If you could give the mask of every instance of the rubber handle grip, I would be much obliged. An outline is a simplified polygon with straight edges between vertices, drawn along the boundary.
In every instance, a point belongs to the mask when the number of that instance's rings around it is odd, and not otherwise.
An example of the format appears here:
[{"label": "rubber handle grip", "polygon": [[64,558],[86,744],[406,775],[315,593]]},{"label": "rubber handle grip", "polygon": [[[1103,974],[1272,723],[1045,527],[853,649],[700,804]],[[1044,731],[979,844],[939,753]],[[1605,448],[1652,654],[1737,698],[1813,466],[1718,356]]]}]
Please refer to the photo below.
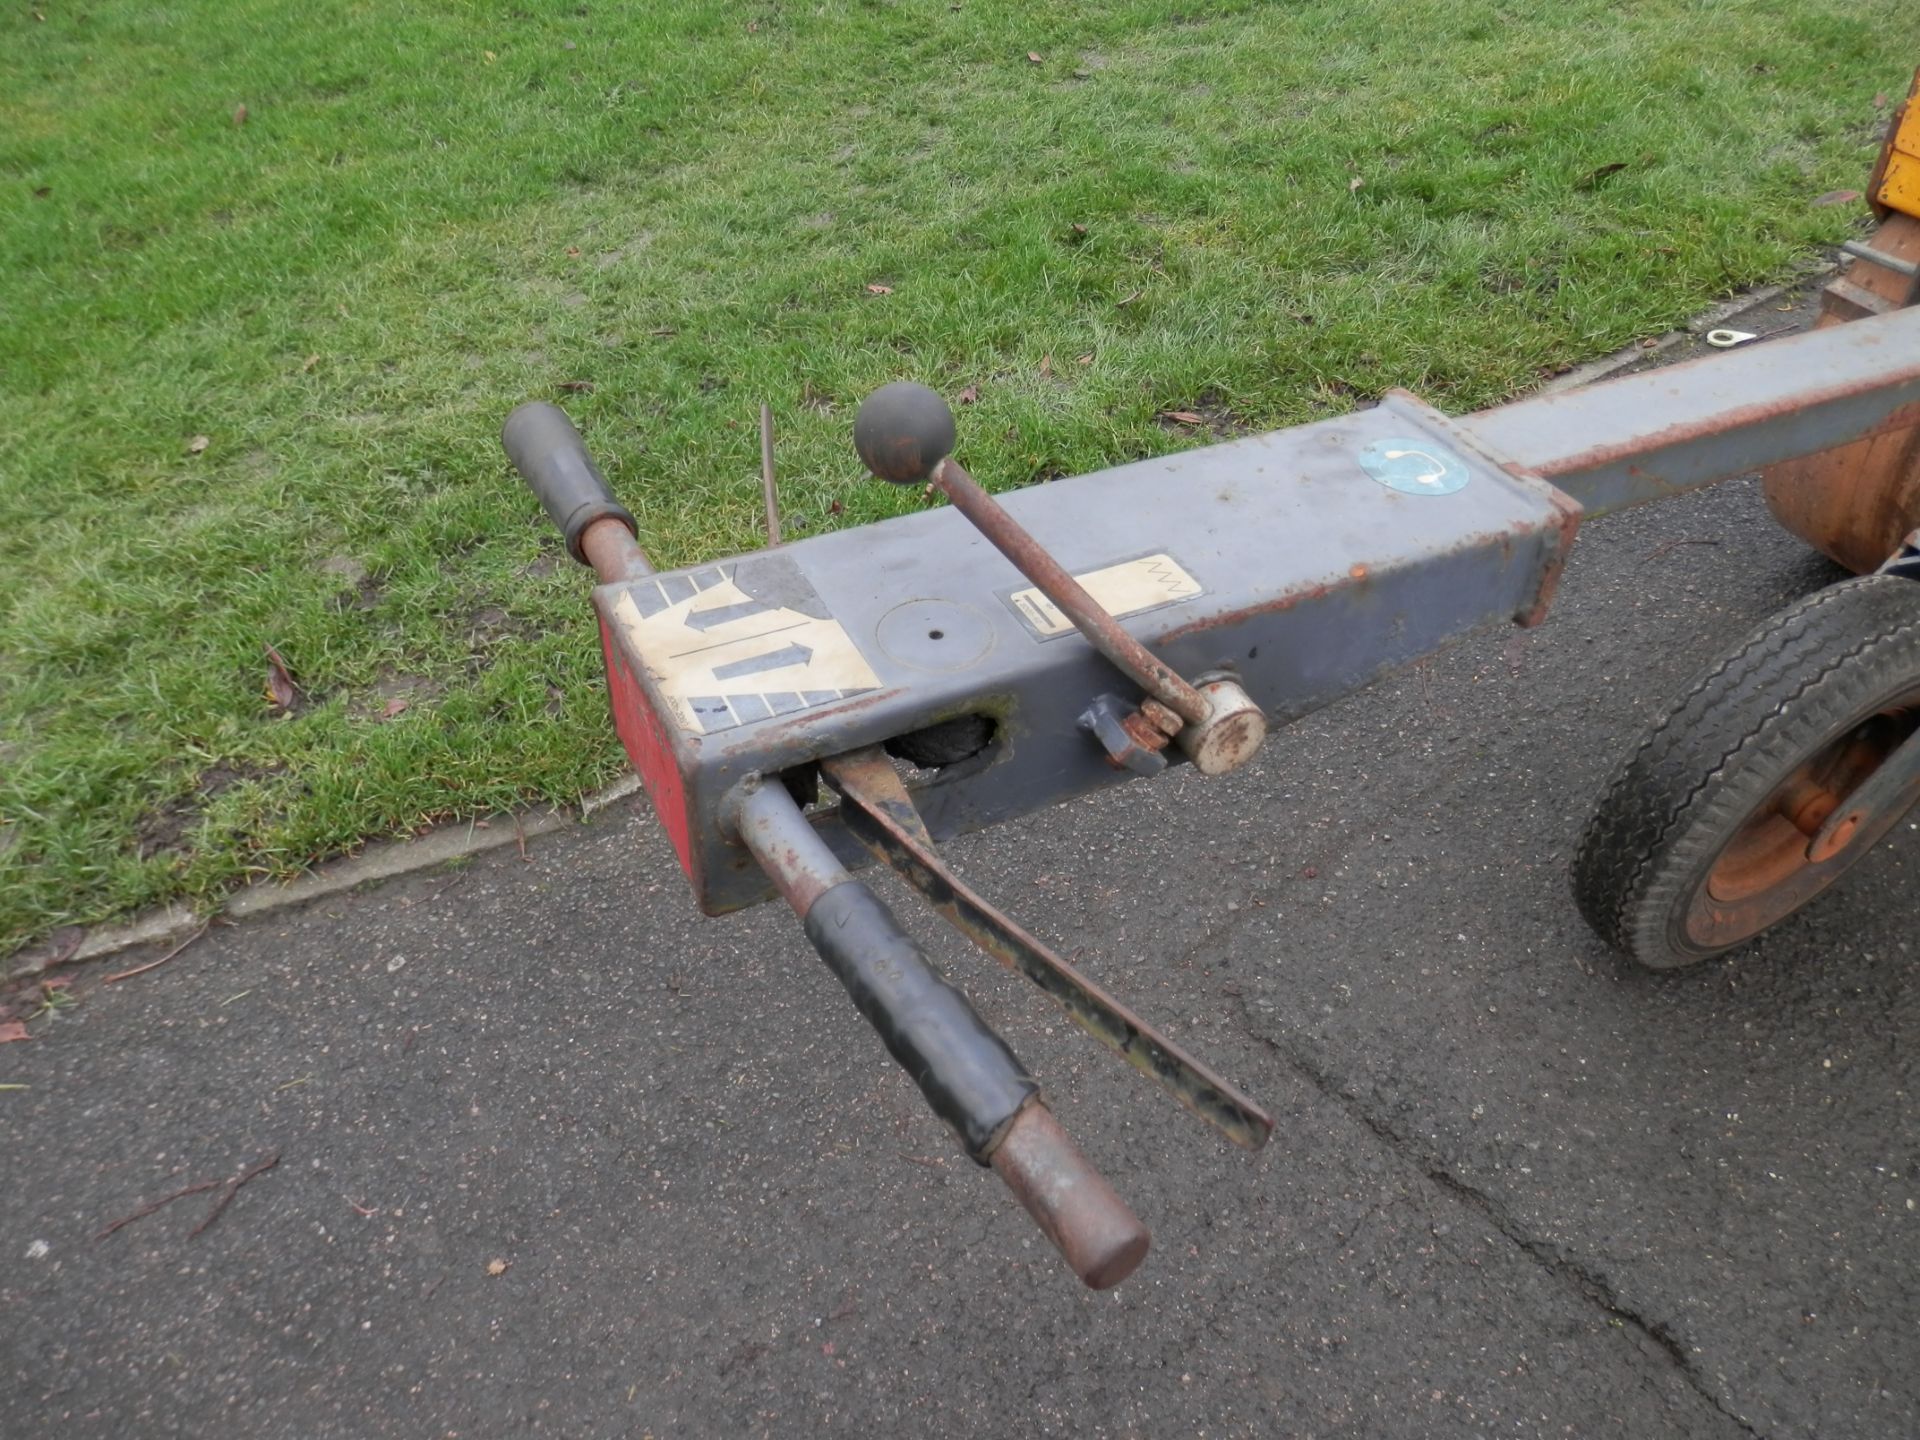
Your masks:
[{"label": "rubber handle grip", "polygon": [[603,518],[616,518],[637,537],[635,517],[618,503],[567,414],[551,402],[535,401],[522,404],[511,412],[502,427],[502,444],[509,458],[564,537],[569,552],[580,564],[590,563],[580,546],[580,537],[589,525]]},{"label": "rubber handle grip", "polygon": [[946,983],[888,909],[862,882],[850,881],[833,886],[811,904],[803,921],[807,938],[850,995],[858,1011],[878,1033],[889,1052],[914,1081],[936,1115],[954,1129],[969,1157],[984,1165],[1020,1113],[1038,1094],[1038,1085],[959,991]]}]

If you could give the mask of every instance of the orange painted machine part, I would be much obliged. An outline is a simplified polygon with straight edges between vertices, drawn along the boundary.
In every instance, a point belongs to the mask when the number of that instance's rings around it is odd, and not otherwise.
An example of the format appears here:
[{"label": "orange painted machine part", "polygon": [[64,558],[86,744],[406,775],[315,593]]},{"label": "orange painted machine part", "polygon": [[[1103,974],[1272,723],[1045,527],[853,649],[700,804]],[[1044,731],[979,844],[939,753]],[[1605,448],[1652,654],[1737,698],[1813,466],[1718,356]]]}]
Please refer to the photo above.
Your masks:
[{"label": "orange painted machine part", "polygon": [[1889,123],[1887,136],[1868,186],[1870,200],[1877,214],[1883,218],[1895,211],[1920,218],[1920,70],[1916,70],[1913,87]]},{"label": "orange painted machine part", "polygon": [[[1764,475],[1764,494],[1770,510],[1782,527],[1857,574],[1876,569],[1920,523],[1920,423],[1770,468]],[[1829,284],[1815,329],[1842,323],[1878,309],[1894,309],[1913,302],[1915,280],[1865,259],[1855,259],[1843,277]],[[1892,211],[1867,243],[1874,249],[1899,259],[1920,262],[1920,218]]]}]

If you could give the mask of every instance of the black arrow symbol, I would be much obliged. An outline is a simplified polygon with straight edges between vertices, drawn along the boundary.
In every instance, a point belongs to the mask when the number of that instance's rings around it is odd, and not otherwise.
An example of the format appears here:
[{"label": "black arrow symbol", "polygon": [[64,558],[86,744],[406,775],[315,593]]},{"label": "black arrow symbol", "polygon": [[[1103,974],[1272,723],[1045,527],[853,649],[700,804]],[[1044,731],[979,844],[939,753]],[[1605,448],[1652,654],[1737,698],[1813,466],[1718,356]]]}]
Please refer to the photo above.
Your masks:
[{"label": "black arrow symbol", "polygon": [[742,602],[690,611],[686,614],[685,623],[688,627],[703,631],[764,612],[770,607],[754,598]]},{"label": "black arrow symbol", "polygon": [[714,667],[713,674],[717,680],[726,680],[750,674],[779,669],[807,662],[813,653],[809,647],[794,642],[783,648]]}]

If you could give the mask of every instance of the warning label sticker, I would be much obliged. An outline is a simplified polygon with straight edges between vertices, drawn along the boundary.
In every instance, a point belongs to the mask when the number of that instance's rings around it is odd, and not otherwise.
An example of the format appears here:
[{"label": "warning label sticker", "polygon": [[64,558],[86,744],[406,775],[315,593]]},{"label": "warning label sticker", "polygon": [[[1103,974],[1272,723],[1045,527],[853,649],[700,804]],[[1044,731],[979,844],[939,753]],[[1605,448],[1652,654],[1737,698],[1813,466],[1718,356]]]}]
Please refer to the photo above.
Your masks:
[{"label": "warning label sticker", "polygon": [[[1093,598],[1116,619],[1136,615],[1200,595],[1205,589],[1169,555],[1161,552],[1074,576]],[[1012,592],[1006,599],[1011,608],[1038,640],[1050,640],[1076,631],[1071,621],[1035,587]]]},{"label": "warning label sticker", "polygon": [[617,620],[676,724],[689,732],[709,734],[827,704],[878,688],[877,674],[790,558],[775,554],[632,582],[614,605]]}]

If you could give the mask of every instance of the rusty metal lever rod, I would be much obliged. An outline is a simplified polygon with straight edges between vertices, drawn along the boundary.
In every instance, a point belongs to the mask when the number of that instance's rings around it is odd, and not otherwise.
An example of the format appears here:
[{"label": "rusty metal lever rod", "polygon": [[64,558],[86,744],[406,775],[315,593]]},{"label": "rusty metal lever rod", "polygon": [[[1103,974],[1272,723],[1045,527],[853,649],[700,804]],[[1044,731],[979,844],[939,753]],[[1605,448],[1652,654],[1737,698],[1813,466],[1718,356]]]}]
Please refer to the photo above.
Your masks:
[{"label": "rusty metal lever rod", "polygon": [[930,388],[909,382],[896,382],[879,388],[862,403],[854,423],[854,444],[864,464],[877,478],[897,484],[929,483],[944,493],[961,513],[1062,611],[1094,648],[1156,699],[1191,724],[1205,724],[1214,711],[1207,698],[1126,631],[1059,562],[950,456],[956,434],[952,414],[942,398]]},{"label": "rusty metal lever rod", "polygon": [[1146,692],[1190,723],[1205,723],[1212,709],[1199,691],[1120,626],[1083,586],[992,498],[955,459],[944,457],[933,472],[931,483],[1050,599],[1102,655],[1137,682]]},{"label": "rusty metal lever rod", "polygon": [[1098,1290],[1118,1284],[1140,1264],[1150,1247],[1149,1233],[1120,1197],[1066,1136],[1041,1101],[1038,1086],[961,993],[943,979],[878,898],[845,870],[776,778],[751,783],[739,797],[733,819],[740,838],[802,920],[808,939],[939,1117],[953,1129],[970,1158],[995,1170],[1085,1284]]}]

